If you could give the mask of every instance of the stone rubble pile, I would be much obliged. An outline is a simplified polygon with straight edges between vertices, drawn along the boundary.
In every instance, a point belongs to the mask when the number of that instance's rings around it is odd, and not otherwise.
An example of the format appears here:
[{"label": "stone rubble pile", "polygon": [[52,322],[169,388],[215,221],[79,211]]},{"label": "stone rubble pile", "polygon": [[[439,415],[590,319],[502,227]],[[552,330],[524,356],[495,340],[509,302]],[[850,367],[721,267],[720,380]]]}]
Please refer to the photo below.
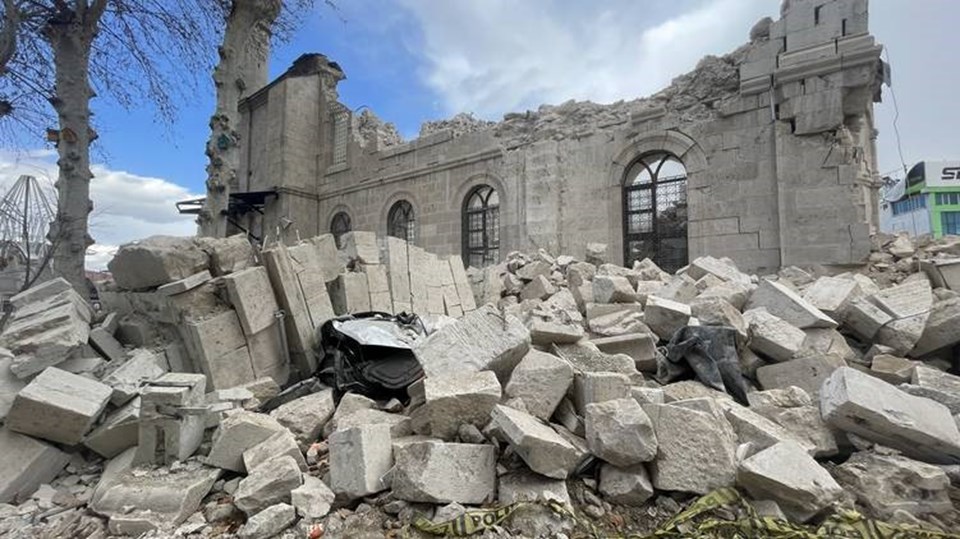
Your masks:
[{"label": "stone rubble pile", "polygon": [[[474,506],[554,499],[604,529],[620,522],[625,531],[647,533],[694,497],[722,487],[738,487],[764,514],[811,523],[837,507],[855,507],[873,517],[947,530],[960,528],[956,489],[960,481],[960,377],[951,374],[960,340],[960,298],[920,270],[880,283],[866,276],[879,271],[875,261],[859,272],[834,273],[788,268],[773,276],[746,275],[727,259],[701,256],[673,275],[646,259],[627,268],[608,263],[606,245],[590,244],[583,262],[568,256],[510,254],[504,263],[467,273],[458,257],[439,257],[395,238],[354,231],[342,237],[340,250],[329,235],[257,252],[243,239],[154,238],[122,248],[111,265],[116,287],[100,294],[110,314],[95,313],[63,280],[50,281],[16,296],[0,341],[6,348],[0,358],[0,532],[3,536],[363,537],[395,536],[421,515],[443,522]],[[317,369],[316,328],[338,314],[370,310],[419,313],[433,330],[412,345],[426,376],[407,388],[408,401],[376,401],[353,392],[341,395],[313,380],[310,390],[276,399],[282,388],[309,377]],[[675,335],[703,326],[731,327],[747,400],[694,378],[668,379],[664,367]],[[485,537],[570,537],[577,524],[542,505],[525,507]],[[880,246],[913,258],[899,237]]]}]

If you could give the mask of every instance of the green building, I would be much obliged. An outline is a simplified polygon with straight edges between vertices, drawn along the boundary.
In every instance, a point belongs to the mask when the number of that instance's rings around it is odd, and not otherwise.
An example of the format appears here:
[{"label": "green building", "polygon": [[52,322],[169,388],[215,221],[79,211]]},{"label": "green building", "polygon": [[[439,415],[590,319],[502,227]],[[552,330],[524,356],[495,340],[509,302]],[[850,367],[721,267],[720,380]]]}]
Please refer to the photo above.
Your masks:
[{"label": "green building", "polygon": [[915,235],[931,234],[937,238],[947,235],[960,235],[960,161],[928,161],[919,163],[910,169],[906,177],[886,192],[881,205],[881,230],[888,233],[905,232]]}]

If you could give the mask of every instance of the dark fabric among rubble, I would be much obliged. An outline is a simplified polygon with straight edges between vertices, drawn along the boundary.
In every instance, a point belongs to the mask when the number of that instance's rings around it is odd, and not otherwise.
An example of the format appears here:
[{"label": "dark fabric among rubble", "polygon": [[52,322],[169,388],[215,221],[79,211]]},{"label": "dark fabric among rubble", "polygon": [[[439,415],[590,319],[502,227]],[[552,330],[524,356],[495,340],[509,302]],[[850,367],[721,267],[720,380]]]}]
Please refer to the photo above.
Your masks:
[{"label": "dark fabric among rubble", "polygon": [[692,374],[702,383],[715,389],[729,393],[741,404],[748,405],[747,396],[747,386],[739,365],[739,357],[736,345],[736,331],[732,328],[721,326],[687,326],[675,332],[665,349],[666,353],[658,357],[656,378],[659,383],[664,384],[687,378]]}]

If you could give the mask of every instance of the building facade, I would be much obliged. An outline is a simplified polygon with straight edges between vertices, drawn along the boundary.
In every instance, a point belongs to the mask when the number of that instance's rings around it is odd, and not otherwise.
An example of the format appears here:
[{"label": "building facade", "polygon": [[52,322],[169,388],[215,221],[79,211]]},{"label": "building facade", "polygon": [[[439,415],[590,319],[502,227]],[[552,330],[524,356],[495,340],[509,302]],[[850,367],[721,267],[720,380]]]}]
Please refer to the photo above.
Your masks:
[{"label": "building facade", "polygon": [[499,122],[484,122],[462,114],[450,120],[425,124],[418,139],[404,143],[392,128],[367,111],[357,115],[338,101],[336,87],[345,74],[337,64],[318,54],[302,55],[286,73],[241,102],[242,161],[231,205],[233,226],[262,240],[292,242],[321,233],[366,230],[401,236],[437,254],[461,254],[468,265],[479,266],[498,262],[511,250],[544,250],[582,257],[588,242],[605,242],[614,261],[627,264],[648,256],[670,271],[701,255],[729,256],[743,268],[761,271],[791,265],[859,263],[869,252],[869,235],[878,229],[878,189],[873,108],[888,69],[880,60],[881,47],[869,33],[867,0],[790,0],[782,5],[780,21],[762,20],[750,31],[750,42],[724,57],[706,57],[692,71],[651,97],[606,105],[575,101],[507,115]]},{"label": "building facade", "polygon": [[929,234],[936,238],[946,235],[960,235],[960,161],[928,161],[918,163],[908,171],[906,178],[885,192],[881,204],[881,228],[883,232],[893,233],[906,232],[916,236]]}]

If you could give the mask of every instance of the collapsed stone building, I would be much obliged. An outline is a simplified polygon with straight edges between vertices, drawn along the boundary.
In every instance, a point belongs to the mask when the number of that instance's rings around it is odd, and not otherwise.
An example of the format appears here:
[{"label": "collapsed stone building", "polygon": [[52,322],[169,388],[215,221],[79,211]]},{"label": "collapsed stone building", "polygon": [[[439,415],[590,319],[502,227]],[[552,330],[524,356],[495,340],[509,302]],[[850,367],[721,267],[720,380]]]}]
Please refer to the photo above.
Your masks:
[{"label": "collapsed stone building", "polygon": [[878,183],[873,112],[887,69],[880,59],[881,49],[869,32],[867,0],[795,0],[783,3],[780,21],[762,20],[750,31],[750,42],[724,57],[705,57],[696,68],[651,97],[605,105],[575,101],[507,115],[499,122],[479,121],[468,115],[422,125],[419,138],[405,143],[393,127],[367,111],[358,115],[337,100],[337,84],[346,77],[340,66],[319,53],[301,56],[286,73],[242,101],[241,166],[232,193],[230,222],[260,239],[280,238],[288,242],[322,233],[367,230],[399,236],[440,255],[460,254],[467,265],[478,267],[501,261],[508,251],[538,249],[582,255],[588,242],[608,243],[624,265],[648,257],[672,272],[700,255],[727,255],[746,270],[771,270],[791,264],[848,264],[862,262],[878,224],[877,195]]}]

